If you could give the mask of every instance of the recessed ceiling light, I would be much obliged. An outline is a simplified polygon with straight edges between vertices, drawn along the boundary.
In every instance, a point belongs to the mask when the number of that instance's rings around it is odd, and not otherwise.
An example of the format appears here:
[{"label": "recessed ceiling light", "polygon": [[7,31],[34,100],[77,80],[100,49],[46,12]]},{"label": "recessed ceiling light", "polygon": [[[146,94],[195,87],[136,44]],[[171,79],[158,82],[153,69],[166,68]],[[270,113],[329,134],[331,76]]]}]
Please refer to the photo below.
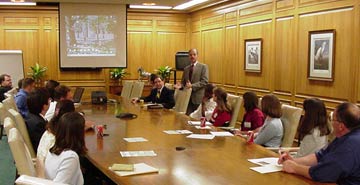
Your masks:
[{"label": "recessed ceiling light", "polygon": [[179,5],[173,8],[173,9],[180,10],[186,9],[192,6],[208,1],[209,0],[194,0],[187,2]]},{"label": "recessed ceiling light", "polygon": [[151,6],[137,5],[130,5],[130,8],[139,9],[170,9],[173,7],[169,6]]},{"label": "recessed ceiling light", "polygon": [[142,5],[147,6],[155,6],[157,4],[155,3],[142,3]]},{"label": "recessed ceiling light", "polygon": [[36,6],[36,2],[0,2],[0,5],[4,5],[15,6],[13,5],[20,6]]}]

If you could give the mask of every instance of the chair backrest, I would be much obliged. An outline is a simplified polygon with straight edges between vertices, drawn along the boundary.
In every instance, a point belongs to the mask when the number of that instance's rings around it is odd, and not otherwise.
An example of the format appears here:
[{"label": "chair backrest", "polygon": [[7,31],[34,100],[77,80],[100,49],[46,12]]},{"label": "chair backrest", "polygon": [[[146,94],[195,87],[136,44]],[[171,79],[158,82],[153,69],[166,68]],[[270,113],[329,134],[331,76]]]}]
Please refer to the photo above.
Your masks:
[{"label": "chair backrest", "polygon": [[8,114],[8,112],[3,104],[0,102],[0,125],[3,125],[4,124],[4,120]]},{"label": "chair backrest", "polygon": [[231,120],[229,126],[230,127],[234,127],[237,121],[239,113],[241,106],[243,100],[241,96],[239,96],[227,93],[227,101],[231,108]]},{"label": "chair backrest", "polygon": [[3,103],[5,107],[7,110],[12,109],[16,110],[17,112],[18,110],[18,109],[15,102],[14,96],[10,95],[12,96],[7,97],[4,101],[3,99]]},{"label": "chair backrest", "polygon": [[186,114],[187,108],[191,95],[192,89],[190,88],[185,88],[182,90],[176,89],[174,95],[175,102],[175,106],[174,110],[177,112]]},{"label": "chair backrest", "polygon": [[23,118],[20,113],[12,109],[8,109],[9,112],[13,117],[16,124],[16,128],[18,129],[22,136],[26,144],[29,149],[31,155],[34,159],[36,156],[34,149],[31,142],[27,128],[27,127]]},{"label": "chair backrest", "polygon": [[32,158],[26,145],[20,133],[17,129],[18,128],[13,128],[9,130],[8,141],[15,163],[18,173],[18,174],[23,175],[36,176],[36,173]]},{"label": "chair backrest", "polygon": [[4,120],[4,126],[5,132],[8,136],[9,134],[10,129],[14,128],[16,127],[15,123],[13,119],[9,117],[6,117]]},{"label": "chair backrest", "polygon": [[12,88],[12,89],[7,92],[9,94],[13,96],[14,96],[18,93],[18,89],[15,87]]},{"label": "chair backrest", "polygon": [[143,82],[138,81],[134,82],[130,97],[130,98],[141,97],[143,90],[144,86],[144,82]]},{"label": "chair backrest", "polygon": [[283,104],[281,108],[282,110],[282,117],[280,118],[282,122],[284,130],[284,133],[282,142],[281,146],[284,147],[291,147],[293,144],[294,139],[296,134],[300,119],[302,113],[302,109],[300,108],[289,105],[287,105]]},{"label": "chair backrest", "polygon": [[133,81],[123,81],[123,87],[121,92],[121,96],[125,98],[130,98],[132,89],[133,87]]}]

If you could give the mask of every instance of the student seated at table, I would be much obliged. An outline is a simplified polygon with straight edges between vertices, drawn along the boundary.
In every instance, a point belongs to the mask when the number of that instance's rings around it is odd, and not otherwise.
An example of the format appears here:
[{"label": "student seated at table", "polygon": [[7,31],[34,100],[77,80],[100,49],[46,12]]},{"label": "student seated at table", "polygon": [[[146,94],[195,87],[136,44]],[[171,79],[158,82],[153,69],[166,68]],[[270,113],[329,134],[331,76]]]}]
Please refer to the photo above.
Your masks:
[{"label": "student seated at table", "polygon": [[256,134],[260,129],[261,127],[264,123],[265,117],[263,113],[258,107],[258,99],[257,95],[253,92],[247,92],[243,94],[244,106],[246,112],[243,117],[243,120],[241,126],[241,131],[243,134],[248,131],[252,131]]},{"label": "student seated at table", "polygon": [[286,152],[279,157],[279,164],[283,164],[283,171],[300,175],[318,182],[325,182],[334,183],[342,185],[356,185],[360,184],[360,110],[358,106],[354,104],[346,102],[337,106],[333,114],[332,124],[336,138],[329,145],[314,153],[298,158],[293,158]]},{"label": "student seated at table", "polygon": [[39,177],[45,177],[44,171],[42,171],[44,164],[44,162],[50,148],[54,146],[55,140],[55,136],[57,132],[58,124],[58,122],[61,116],[68,112],[74,112],[75,108],[74,103],[70,100],[61,100],[63,101],[59,101],[56,105],[56,109],[54,117],[50,120],[46,126],[46,130],[42,136],[39,143],[37,150],[37,165],[38,173],[37,173]]},{"label": "student seated at table", "polygon": [[300,143],[300,148],[297,152],[296,157],[301,157],[309,154],[314,153],[322,148],[328,144],[327,137],[330,133],[330,126],[328,123],[328,119],[325,104],[320,100],[316,98],[312,98],[304,100],[303,104],[303,108],[305,112],[304,118],[302,120],[300,126],[298,130]]},{"label": "student seated at table", "polygon": [[150,102],[160,104],[162,104],[164,108],[169,109],[173,108],[175,104],[174,96],[173,91],[164,86],[164,82],[161,76],[156,76],[154,82],[155,88],[151,90],[150,96],[138,98],[134,98],[133,97],[132,102],[135,102],[139,100],[139,99],[143,99],[146,102]]},{"label": "student seated at table", "polygon": [[46,129],[45,128],[47,121],[44,117],[45,114],[48,109],[50,102],[49,94],[47,90],[44,88],[38,88],[30,92],[27,98],[27,104],[29,111],[28,115],[25,121],[30,138],[32,144],[35,151],[38,147],[38,145],[42,136]]},{"label": "student seated at table", "polygon": [[16,95],[15,98],[15,102],[20,114],[22,115],[25,120],[28,116],[29,110],[27,103],[27,99],[28,95],[35,87],[35,81],[31,78],[25,78],[22,83],[22,87]]},{"label": "student seated at table", "polygon": [[205,117],[208,120],[212,119],[211,118],[211,116],[216,106],[216,102],[213,99],[213,90],[215,87],[215,85],[210,83],[205,86],[205,92],[202,102],[196,110],[190,114],[190,117],[197,120],[200,120],[201,117]]},{"label": "student seated at table", "polygon": [[262,98],[261,105],[262,111],[266,117],[263,125],[258,133],[254,135],[255,137],[254,143],[267,147],[279,147],[281,144],[282,139],[283,135],[283,127],[282,123],[280,119],[281,115],[282,115],[281,104],[279,100],[275,95],[270,94],[266,95]]},{"label": "student seated at table", "polygon": [[84,181],[82,173],[80,166],[79,156],[82,156],[86,154],[87,150],[84,139],[84,133],[85,119],[79,113],[75,112],[70,112],[65,114],[59,119],[58,124],[57,132],[55,136],[55,143],[53,147],[49,151],[45,160],[45,174],[46,178],[54,181],[67,184],[78,185],[83,185]]},{"label": "student seated at table", "polygon": [[[73,100],[73,95],[70,88],[64,85],[57,85],[59,86],[55,87],[53,94],[53,98],[50,104],[49,110],[46,113],[45,117],[47,120],[51,120],[53,117],[55,112],[55,108],[58,101],[65,100]],[[50,82],[49,82],[47,83],[52,83]],[[55,83],[54,85],[56,85]]]},{"label": "student seated at table", "polygon": [[209,121],[214,125],[212,126],[221,127],[228,127],[231,120],[231,109],[229,105],[227,103],[227,92],[222,88],[218,87],[214,89],[213,94],[213,98],[217,105],[215,108]]}]

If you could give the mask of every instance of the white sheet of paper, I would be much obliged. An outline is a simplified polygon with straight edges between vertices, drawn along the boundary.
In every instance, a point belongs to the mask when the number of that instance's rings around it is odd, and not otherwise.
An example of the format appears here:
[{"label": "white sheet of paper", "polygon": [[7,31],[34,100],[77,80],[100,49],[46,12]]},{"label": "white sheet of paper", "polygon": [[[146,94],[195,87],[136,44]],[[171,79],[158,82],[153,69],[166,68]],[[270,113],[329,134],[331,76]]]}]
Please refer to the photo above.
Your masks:
[{"label": "white sheet of paper", "polygon": [[140,137],[135,137],[131,138],[123,138],[125,141],[130,142],[142,142],[149,141],[147,139]]},{"label": "white sheet of paper", "polygon": [[264,166],[256,167],[251,167],[250,169],[260,173],[263,174],[268,173],[277,172],[282,170],[282,166],[272,165],[262,165]]},{"label": "white sheet of paper", "polygon": [[210,131],[211,134],[218,137],[233,136],[235,136],[229,132],[225,132],[227,131],[223,132],[219,131],[219,132]]},{"label": "white sheet of paper", "polygon": [[[196,126],[196,125],[200,126],[201,124],[201,122],[199,121],[188,121],[188,124],[191,125]],[[207,121],[206,120],[206,124],[204,125],[211,126],[212,126],[212,123],[211,123]]]},{"label": "white sheet of paper", "polygon": [[202,127],[200,126],[195,126],[196,129],[209,129],[210,131],[211,127],[209,126]]},{"label": "white sheet of paper", "polygon": [[187,138],[202,139],[213,139],[215,136],[211,134],[192,134],[188,136],[187,137]]},{"label": "white sheet of paper", "polygon": [[122,176],[127,176],[140,174],[151,173],[159,172],[159,169],[155,168],[144,163],[136,163],[138,164],[134,164],[134,171],[114,171],[117,175]]},{"label": "white sheet of paper", "polygon": [[152,150],[148,151],[120,151],[121,156],[124,157],[140,157],[153,156],[157,156],[157,154]]},{"label": "white sheet of paper", "polygon": [[274,165],[279,166],[278,163],[278,158],[272,157],[267,157],[269,158],[264,158],[252,159],[248,159],[249,162],[262,166],[265,165]]},{"label": "white sheet of paper", "polygon": [[162,131],[165,132],[167,134],[192,134],[192,132],[188,130],[164,130],[166,131]]}]

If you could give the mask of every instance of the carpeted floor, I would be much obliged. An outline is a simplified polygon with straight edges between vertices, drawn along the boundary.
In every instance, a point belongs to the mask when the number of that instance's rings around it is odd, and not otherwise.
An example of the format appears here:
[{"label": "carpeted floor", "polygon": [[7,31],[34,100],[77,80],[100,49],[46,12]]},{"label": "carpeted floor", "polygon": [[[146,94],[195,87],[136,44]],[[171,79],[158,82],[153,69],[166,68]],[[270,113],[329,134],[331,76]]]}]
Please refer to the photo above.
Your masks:
[{"label": "carpeted floor", "polygon": [[9,146],[7,142],[7,137],[5,136],[4,135],[0,141],[0,185],[12,185],[14,184],[15,176],[16,171],[12,156]]}]

